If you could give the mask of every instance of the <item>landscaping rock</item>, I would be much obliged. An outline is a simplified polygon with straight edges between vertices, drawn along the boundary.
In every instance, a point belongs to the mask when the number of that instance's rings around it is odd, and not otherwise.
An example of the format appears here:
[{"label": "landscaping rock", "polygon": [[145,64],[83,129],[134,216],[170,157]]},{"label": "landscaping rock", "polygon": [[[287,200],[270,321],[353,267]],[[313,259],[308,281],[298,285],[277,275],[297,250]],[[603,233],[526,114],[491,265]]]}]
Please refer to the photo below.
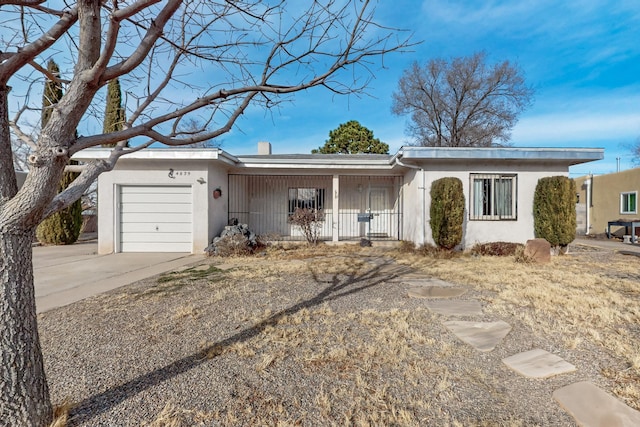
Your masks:
[{"label": "landscaping rock", "polygon": [[372,245],[372,244],[371,240],[364,238],[363,237],[360,241],[360,246],[363,247],[371,247]]},{"label": "landscaping rock", "polygon": [[546,240],[541,238],[535,238],[527,241],[525,246],[524,253],[525,257],[533,262],[540,263],[547,263],[551,261],[551,247],[550,243]]},{"label": "landscaping rock", "polygon": [[205,253],[209,255],[221,255],[220,247],[223,246],[226,248],[232,247],[232,252],[235,254],[241,252],[251,252],[257,245],[256,234],[249,229],[247,224],[237,224],[225,226],[220,236],[214,238],[209,246],[205,249]]}]

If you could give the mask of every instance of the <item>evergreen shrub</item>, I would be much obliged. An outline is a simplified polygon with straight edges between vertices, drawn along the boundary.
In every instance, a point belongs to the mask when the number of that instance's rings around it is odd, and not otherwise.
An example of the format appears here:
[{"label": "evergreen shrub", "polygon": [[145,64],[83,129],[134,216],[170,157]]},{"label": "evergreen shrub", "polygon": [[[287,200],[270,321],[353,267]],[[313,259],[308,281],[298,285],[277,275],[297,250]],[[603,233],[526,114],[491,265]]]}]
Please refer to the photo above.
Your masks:
[{"label": "evergreen shrub", "polygon": [[575,207],[576,189],[575,182],[570,178],[563,176],[555,176],[540,179],[536,187],[534,197],[534,229],[535,237],[545,239],[554,247],[565,246],[574,240],[576,231],[576,212]]},{"label": "evergreen shrub", "polygon": [[[42,221],[37,228],[36,235],[39,242],[50,245],[66,245],[75,243],[79,238],[82,226],[82,207],[80,199],[76,201],[68,207],[57,212]],[[62,178],[59,191],[65,189],[76,177],[78,173],[65,172]]]},{"label": "evergreen shrub", "polygon": [[450,177],[446,177],[433,182],[431,190],[430,224],[434,241],[437,246],[444,249],[450,250],[462,243],[465,201],[461,179]]}]

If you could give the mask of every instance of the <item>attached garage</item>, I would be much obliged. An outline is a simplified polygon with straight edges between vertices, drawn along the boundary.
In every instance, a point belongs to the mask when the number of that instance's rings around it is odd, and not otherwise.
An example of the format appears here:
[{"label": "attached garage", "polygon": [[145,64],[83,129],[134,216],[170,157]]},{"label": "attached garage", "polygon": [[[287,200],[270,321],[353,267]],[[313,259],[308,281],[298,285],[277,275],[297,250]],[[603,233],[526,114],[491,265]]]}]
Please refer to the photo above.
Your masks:
[{"label": "attached garage", "polygon": [[191,186],[162,186],[120,185],[119,190],[118,206],[119,218],[117,234],[119,238],[119,252],[191,252],[193,245],[192,241],[193,219],[193,199]]}]

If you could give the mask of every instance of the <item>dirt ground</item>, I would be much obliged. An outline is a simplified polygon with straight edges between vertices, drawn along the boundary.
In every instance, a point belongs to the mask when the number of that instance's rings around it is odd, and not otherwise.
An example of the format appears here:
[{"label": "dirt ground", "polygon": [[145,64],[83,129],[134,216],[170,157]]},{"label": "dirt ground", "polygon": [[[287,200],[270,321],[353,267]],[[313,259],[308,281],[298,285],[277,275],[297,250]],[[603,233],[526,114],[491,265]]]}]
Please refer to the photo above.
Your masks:
[{"label": "dirt ground", "polygon": [[[350,246],[290,247],[274,246],[252,257],[210,258],[201,266],[156,277],[39,316],[42,344],[53,403],[70,407],[68,426],[352,425],[567,426],[576,425],[551,397],[554,390],[579,381],[590,381],[635,409],[640,409],[640,258],[582,246],[573,246],[568,254],[543,265],[516,262],[514,257],[460,255],[449,257],[386,248]],[[460,299],[481,301],[482,316],[454,317],[461,320],[505,321],[513,327],[505,339],[491,352],[479,352],[447,331],[442,322],[453,318],[429,312],[423,299],[408,298],[406,277],[435,277],[469,289]],[[541,380],[522,377],[503,365],[503,358],[538,347],[562,357],[577,368],[575,372]]]}]

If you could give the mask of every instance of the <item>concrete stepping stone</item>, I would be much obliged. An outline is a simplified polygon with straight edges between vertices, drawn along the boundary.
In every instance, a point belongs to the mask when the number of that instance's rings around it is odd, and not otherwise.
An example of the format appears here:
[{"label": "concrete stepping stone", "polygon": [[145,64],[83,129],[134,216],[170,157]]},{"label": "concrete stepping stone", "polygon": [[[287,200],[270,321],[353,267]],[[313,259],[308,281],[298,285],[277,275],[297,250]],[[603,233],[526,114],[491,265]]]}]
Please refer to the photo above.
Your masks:
[{"label": "concrete stepping stone", "polygon": [[575,366],[567,362],[558,356],[541,349],[535,349],[529,351],[520,353],[503,359],[502,361],[511,369],[524,376],[530,378],[546,378],[565,373],[572,372],[576,370]]},{"label": "concrete stepping stone", "polygon": [[479,351],[488,352],[493,350],[506,336],[511,331],[511,326],[504,321],[488,322],[456,321],[445,321],[443,323],[447,329],[451,331],[457,337],[464,342],[472,346]]},{"label": "concrete stepping stone", "polygon": [[429,301],[425,304],[430,311],[443,315],[456,316],[462,316],[483,315],[482,307],[479,301],[471,300],[472,301],[464,300],[436,300],[434,301]]},{"label": "concrete stepping stone", "polygon": [[439,279],[421,277],[423,278],[404,278],[399,281],[400,283],[417,287],[419,286],[426,287],[430,286],[451,287],[459,287],[452,283],[444,281]]},{"label": "concrete stepping stone", "polygon": [[602,390],[590,382],[586,381],[572,384],[557,390],[553,393],[553,397],[565,411],[567,411],[576,421],[578,425],[586,427],[625,427],[640,426],[640,412],[631,408],[612,396]]},{"label": "concrete stepping stone", "polygon": [[412,298],[448,298],[457,297],[462,295],[467,292],[468,289],[445,286],[429,286],[425,287],[418,287],[412,288],[408,290],[408,296]]}]

